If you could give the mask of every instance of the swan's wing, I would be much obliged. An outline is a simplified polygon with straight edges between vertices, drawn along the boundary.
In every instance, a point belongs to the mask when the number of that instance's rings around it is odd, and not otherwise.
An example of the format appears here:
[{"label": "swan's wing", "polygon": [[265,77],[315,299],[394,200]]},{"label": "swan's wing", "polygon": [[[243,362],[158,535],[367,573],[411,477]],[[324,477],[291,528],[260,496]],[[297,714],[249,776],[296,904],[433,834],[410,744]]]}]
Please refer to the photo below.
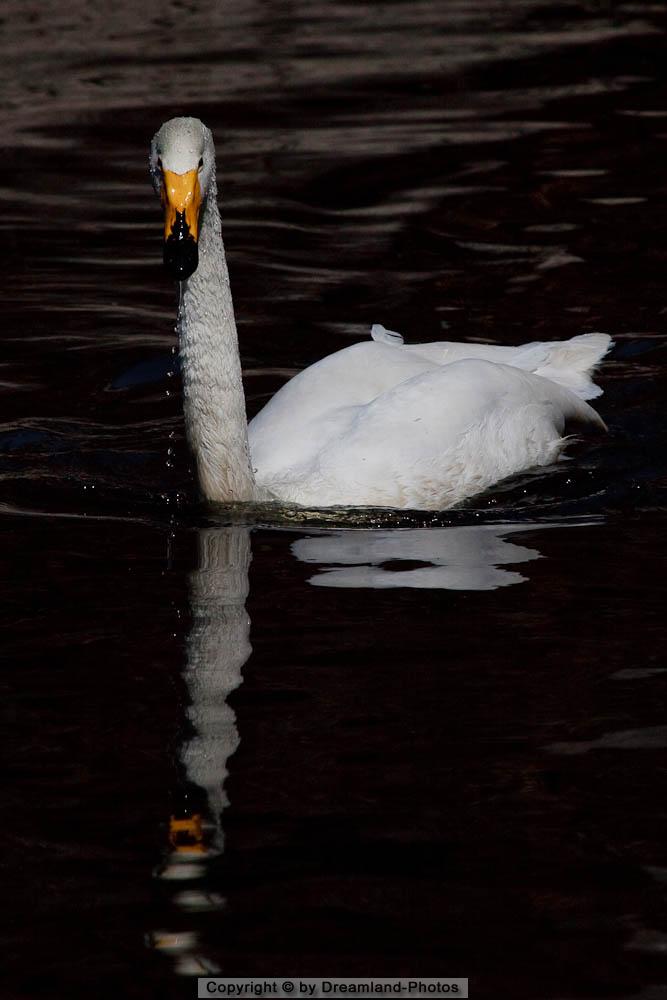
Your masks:
[{"label": "swan's wing", "polygon": [[310,430],[321,447],[306,463],[284,470],[279,480],[262,481],[282,499],[304,504],[321,505],[339,504],[443,509],[529,467],[553,463],[566,443],[562,437],[566,423],[575,422],[605,428],[596,411],[570,391],[550,381],[506,365],[468,359],[428,371],[397,386],[363,406],[344,408],[327,416],[326,424],[315,423]]},{"label": "swan's wing", "polygon": [[[415,377],[464,359],[476,359],[511,365],[524,371],[536,373],[568,387],[583,398],[592,398],[601,392],[588,378],[588,373],[607,351],[611,342],[606,334],[589,334],[566,341],[528,344],[517,347],[479,344],[442,342],[418,345],[404,345],[400,335],[377,324],[372,327],[372,339],[351,346],[328,356],[301,372],[279,390],[249,425],[249,440],[253,462],[258,478],[265,479],[279,475],[289,468],[317,456],[322,446],[323,436],[331,429],[330,418],[340,420],[340,409],[367,404],[393,388]],[[318,437],[312,432],[315,424],[319,425]]]},{"label": "swan's wing", "polygon": [[[366,404],[393,387],[418,375],[439,368],[437,363],[418,356],[403,347],[384,342],[369,341],[356,344],[326,357],[296,375],[282,387],[249,424],[249,441],[253,465],[259,479],[271,477],[316,455],[322,444],[322,438],[332,414],[337,421],[341,409]],[[322,424],[317,436],[313,430],[315,424]]]}]

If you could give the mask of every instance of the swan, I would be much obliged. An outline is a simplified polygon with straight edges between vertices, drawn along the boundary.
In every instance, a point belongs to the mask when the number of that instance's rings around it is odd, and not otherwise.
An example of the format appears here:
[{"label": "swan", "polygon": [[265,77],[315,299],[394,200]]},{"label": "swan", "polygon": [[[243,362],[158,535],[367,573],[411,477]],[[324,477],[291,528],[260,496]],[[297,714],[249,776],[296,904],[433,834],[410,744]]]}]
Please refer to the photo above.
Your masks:
[{"label": "swan", "polygon": [[235,319],[218,209],[214,142],[210,130],[196,117],[175,117],[163,124],[151,141],[149,165],[153,184],[164,208],[164,265],[180,287],[178,326],[186,435],[195,458],[200,489],[206,500],[218,502],[274,501],[311,507],[362,506],[442,510],[528,468],[551,464],[562,455],[569,426],[607,429],[596,411],[585,401],[602,393],[588,377],[612,344],[607,334],[593,333],[554,343],[531,343],[518,347],[457,343],[404,344],[402,336],[375,324],[370,339],[335,352],[307,368],[282,387],[248,426]]}]

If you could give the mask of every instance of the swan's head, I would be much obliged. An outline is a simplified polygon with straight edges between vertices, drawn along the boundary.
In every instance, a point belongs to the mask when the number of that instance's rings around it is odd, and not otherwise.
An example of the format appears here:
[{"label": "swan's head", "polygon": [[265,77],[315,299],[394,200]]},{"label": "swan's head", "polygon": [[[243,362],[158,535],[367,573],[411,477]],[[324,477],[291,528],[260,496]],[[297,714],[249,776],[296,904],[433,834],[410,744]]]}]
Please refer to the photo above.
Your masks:
[{"label": "swan's head", "polygon": [[150,169],[154,187],[161,199],[164,210],[164,264],[170,275],[179,282],[187,279],[198,267],[198,240],[202,207],[214,174],[214,148],[211,132],[199,119],[187,117],[178,117],[165,122],[153,138],[150,151]]}]

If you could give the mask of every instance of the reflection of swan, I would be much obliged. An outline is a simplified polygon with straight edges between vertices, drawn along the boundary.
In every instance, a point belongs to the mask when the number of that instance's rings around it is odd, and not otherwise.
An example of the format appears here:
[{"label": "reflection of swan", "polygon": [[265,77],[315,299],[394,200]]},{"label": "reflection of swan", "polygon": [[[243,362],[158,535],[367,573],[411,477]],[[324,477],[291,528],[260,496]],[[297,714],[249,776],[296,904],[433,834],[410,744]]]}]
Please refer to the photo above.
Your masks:
[{"label": "reflection of swan", "polygon": [[177,118],[165,123],[153,139],[150,160],[153,179],[165,207],[165,263],[172,276],[181,281],[179,329],[187,436],[196,457],[200,486],[207,499],[218,501],[278,500],[319,507],[333,505],[443,509],[527,468],[551,463],[562,453],[566,424],[605,427],[584,399],[600,394],[587,375],[609,348],[609,337],[595,333],[554,344],[536,343],[517,348],[467,344],[404,345],[400,336],[375,326],[372,340],[332,354],[290,380],[247,427],[236,327],[216,201],[217,192],[213,141],[210,131],[195,118]]},{"label": "reflection of swan", "polygon": [[[347,588],[438,588],[458,590],[490,590],[526,581],[520,573],[500,568],[509,564],[523,563],[540,558],[540,552],[506,540],[512,534],[544,529],[547,525],[488,525],[384,531],[368,530],[339,531],[302,538],[292,544],[292,552],[302,562],[326,564],[308,581],[317,586]],[[419,567],[401,568],[400,562],[425,564]]]},{"label": "reflection of swan", "polygon": [[191,607],[193,622],[187,644],[187,662],[184,674],[191,702],[187,713],[195,734],[181,748],[181,757],[189,780],[206,792],[210,815],[217,828],[214,845],[222,849],[222,837],[219,824],[220,816],[226,802],[222,786],[227,773],[227,761],[237,748],[238,736],[234,713],[227,703],[228,696],[242,682],[241,669],[251,653],[249,638],[250,621],[245,606],[248,593],[248,572],[250,560],[250,540],[247,528],[202,529],[199,540],[199,568],[191,577]]},{"label": "reflection of swan", "polygon": [[[250,622],[245,607],[248,591],[248,573],[251,555],[248,528],[203,529],[199,536],[199,565],[190,580],[192,625],[187,641],[184,677],[190,701],[187,714],[192,733],[181,747],[180,756],[188,783],[204,793],[205,811],[195,807],[170,819],[170,852],[158,875],[179,887],[172,900],[184,912],[219,909],[224,900],[199,888],[196,883],[206,874],[206,862],[223,850],[221,814],[227,802],[223,787],[229,759],[238,747],[239,739],[234,712],[227,703],[228,696],[242,681],[241,671],[251,652],[249,637]],[[175,958],[178,973],[206,975],[216,971],[213,965],[198,952],[198,936],[193,930],[157,931],[150,935],[151,945]]]}]

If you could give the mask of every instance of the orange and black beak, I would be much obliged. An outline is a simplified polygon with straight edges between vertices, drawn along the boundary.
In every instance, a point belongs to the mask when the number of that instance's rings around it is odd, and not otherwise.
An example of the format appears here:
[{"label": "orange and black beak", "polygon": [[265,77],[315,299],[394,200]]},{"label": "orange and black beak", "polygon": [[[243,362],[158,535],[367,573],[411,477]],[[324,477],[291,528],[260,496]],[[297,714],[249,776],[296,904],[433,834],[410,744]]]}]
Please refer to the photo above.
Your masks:
[{"label": "orange and black beak", "polygon": [[194,169],[180,175],[168,170],[163,170],[162,201],[165,212],[164,247],[164,264],[171,277],[179,281],[183,281],[192,275],[198,266],[198,239],[200,215],[202,199],[198,170]]}]

